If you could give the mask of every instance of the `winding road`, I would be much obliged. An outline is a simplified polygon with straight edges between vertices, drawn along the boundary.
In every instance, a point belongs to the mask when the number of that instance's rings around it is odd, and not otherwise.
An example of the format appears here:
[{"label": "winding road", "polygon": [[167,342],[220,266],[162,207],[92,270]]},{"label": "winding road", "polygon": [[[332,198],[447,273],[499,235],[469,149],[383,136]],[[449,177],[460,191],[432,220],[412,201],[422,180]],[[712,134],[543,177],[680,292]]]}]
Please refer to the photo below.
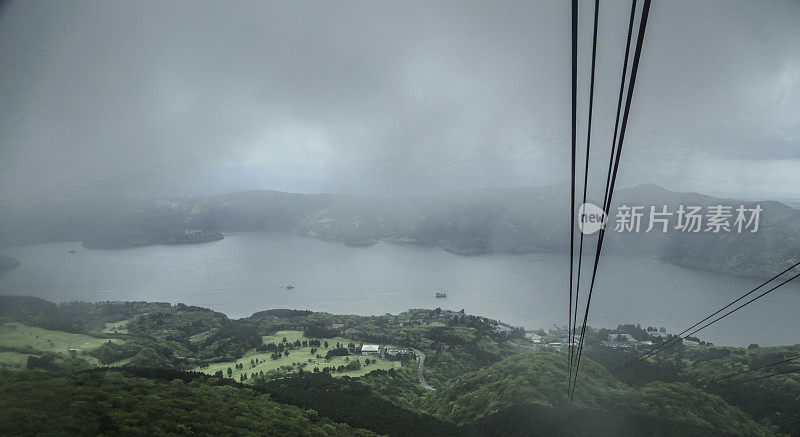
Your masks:
[{"label": "winding road", "polygon": [[431,391],[437,390],[426,382],[423,374],[424,370],[425,354],[421,351],[415,348],[411,348],[417,356],[419,361],[418,371],[419,383],[424,389]]}]

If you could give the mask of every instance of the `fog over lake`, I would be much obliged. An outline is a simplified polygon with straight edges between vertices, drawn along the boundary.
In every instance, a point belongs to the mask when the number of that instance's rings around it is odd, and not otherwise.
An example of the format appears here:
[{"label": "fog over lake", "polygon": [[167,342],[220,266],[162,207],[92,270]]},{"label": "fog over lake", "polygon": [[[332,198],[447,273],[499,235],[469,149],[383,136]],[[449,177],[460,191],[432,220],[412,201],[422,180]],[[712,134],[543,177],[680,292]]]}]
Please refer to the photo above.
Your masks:
[{"label": "fog over lake", "polygon": [[[243,317],[264,309],[289,308],[344,313],[371,314],[398,313],[410,308],[445,308],[478,314],[531,329],[565,323],[567,316],[567,255],[546,253],[516,255],[498,254],[470,257],[454,255],[440,249],[382,243],[369,247],[350,248],[342,244],[272,232],[230,233],[225,240],[205,244],[169,246],[161,245],[119,250],[87,250],[78,242],[4,248],[1,253],[20,259],[22,266],[0,274],[0,294],[33,295],[56,302],[68,300],[129,300],[164,301],[208,307],[234,317]],[[602,257],[589,322],[594,327],[612,327],[626,322],[667,327],[678,332],[758,284],[759,280],[738,278],[682,268],[653,259],[609,256]],[[797,343],[800,324],[795,309],[800,307],[800,286],[789,284],[701,333],[700,338],[727,345],[772,345]],[[447,291],[447,299],[435,299],[435,291]]]}]

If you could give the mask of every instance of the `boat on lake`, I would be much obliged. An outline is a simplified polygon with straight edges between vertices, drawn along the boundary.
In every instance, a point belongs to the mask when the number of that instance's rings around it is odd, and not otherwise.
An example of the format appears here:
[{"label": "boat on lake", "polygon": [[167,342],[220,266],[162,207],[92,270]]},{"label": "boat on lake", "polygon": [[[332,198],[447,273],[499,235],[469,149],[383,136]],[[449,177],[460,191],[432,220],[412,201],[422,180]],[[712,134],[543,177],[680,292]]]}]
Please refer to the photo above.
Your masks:
[{"label": "boat on lake", "polygon": [[287,291],[288,290],[291,290],[295,288],[293,285],[290,284],[286,286]]},{"label": "boat on lake", "polygon": [[447,293],[443,292],[436,292],[435,297],[438,298],[445,298],[447,297]]}]

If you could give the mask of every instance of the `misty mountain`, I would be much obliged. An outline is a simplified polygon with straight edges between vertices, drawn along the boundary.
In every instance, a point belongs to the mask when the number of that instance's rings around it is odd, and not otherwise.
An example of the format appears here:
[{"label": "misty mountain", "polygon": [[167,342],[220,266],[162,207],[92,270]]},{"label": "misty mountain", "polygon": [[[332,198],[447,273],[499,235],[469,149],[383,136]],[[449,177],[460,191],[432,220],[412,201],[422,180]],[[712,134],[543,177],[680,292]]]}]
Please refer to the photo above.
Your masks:
[{"label": "misty mountain", "polygon": [[11,257],[0,255],[0,272],[6,270],[11,269],[20,265],[19,261]]},{"label": "misty mountain", "polygon": [[[479,255],[489,253],[524,253],[569,250],[569,227],[568,189],[562,186],[544,187],[500,188],[455,192],[437,195],[395,198],[334,194],[302,194],[273,191],[248,191],[204,198],[156,200],[152,201],[109,199],[44,205],[23,213],[7,214],[0,218],[0,240],[4,244],[29,244],[51,241],[84,240],[84,246],[112,248],[161,243],[195,243],[221,238],[217,231],[278,231],[359,246],[381,241],[438,247],[460,255]],[[657,257],[671,263],[693,268],[742,276],[762,277],[774,274],[800,259],[800,211],[775,201],[749,202],[718,198],[695,193],[677,193],[652,185],[640,185],[615,192],[603,250],[629,255]],[[676,218],[672,216],[668,232],[661,232],[659,226],[647,233],[650,205],[660,211],[663,205],[674,213],[680,205],[706,207],[720,204],[733,207],[762,208],[758,232],[737,232],[733,225],[730,232],[683,232],[673,228]],[[640,232],[614,232],[615,212],[623,205],[644,207]],[[597,234],[585,236],[584,251],[594,254]],[[598,205],[603,199],[589,199]],[[732,226],[736,213],[729,219]]]}]

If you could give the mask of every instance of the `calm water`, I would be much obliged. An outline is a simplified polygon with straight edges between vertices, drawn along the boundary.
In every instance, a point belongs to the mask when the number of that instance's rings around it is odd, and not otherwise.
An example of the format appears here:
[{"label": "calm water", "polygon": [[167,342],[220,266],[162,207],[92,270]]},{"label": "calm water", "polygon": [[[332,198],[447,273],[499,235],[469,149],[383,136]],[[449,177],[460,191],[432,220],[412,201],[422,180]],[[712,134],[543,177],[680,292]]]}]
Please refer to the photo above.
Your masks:
[{"label": "calm water", "polygon": [[[0,294],[33,295],[57,302],[68,300],[137,300],[178,302],[208,307],[237,318],[268,308],[290,308],[345,313],[368,314],[397,313],[407,309],[440,307],[486,316],[529,328],[547,327],[554,323],[565,324],[567,313],[567,255],[560,254],[500,255],[461,257],[436,249],[382,243],[360,248],[279,233],[261,232],[229,234],[225,240],[198,245],[158,246],[119,250],[86,250],[77,243],[62,243],[2,249],[2,253],[17,258],[23,265],[0,274]],[[695,271],[644,258],[603,256],[598,274],[589,325],[612,327],[625,322],[662,326],[678,332],[756,285],[759,281]],[[800,343],[800,287],[796,284],[780,289],[700,334],[701,338],[727,345]],[[435,299],[435,290],[447,290],[447,299]],[[287,292],[287,283],[297,288]]]}]

